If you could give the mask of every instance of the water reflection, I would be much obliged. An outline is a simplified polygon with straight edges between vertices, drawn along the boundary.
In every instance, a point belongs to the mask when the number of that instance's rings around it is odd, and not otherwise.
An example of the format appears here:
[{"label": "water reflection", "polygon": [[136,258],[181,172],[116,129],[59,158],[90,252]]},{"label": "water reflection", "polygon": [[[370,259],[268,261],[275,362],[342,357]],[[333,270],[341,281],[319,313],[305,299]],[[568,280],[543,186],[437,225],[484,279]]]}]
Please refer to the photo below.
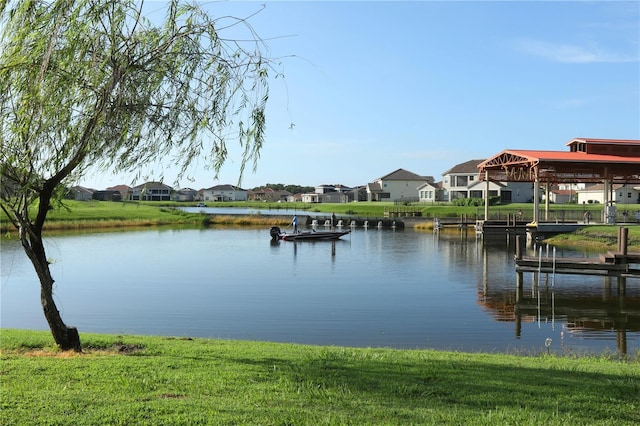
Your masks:
[{"label": "water reflection", "polygon": [[[478,298],[480,303],[490,311],[495,321],[515,322],[515,335],[518,339],[522,337],[524,323],[535,323],[539,329],[543,325],[549,325],[554,332],[558,326],[560,341],[560,345],[564,346],[567,336],[583,339],[615,340],[617,350],[624,355],[628,352],[627,337],[630,333],[635,334],[632,338],[637,340],[637,335],[640,330],[640,294],[637,287],[640,280],[635,279],[633,292],[627,293],[627,278],[622,278],[607,276],[588,276],[564,275],[548,273],[523,273],[525,282],[517,283],[518,277],[514,272],[513,280],[500,281],[491,279],[491,266],[494,261],[496,244],[486,244],[483,251],[482,283],[479,287]],[[592,257],[569,250],[558,250],[557,257]],[[533,255],[539,250],[546,251],[545,255],[549,256],[549,246],[543,248],[535,247],[529,251]],[[506,253],[514,253],[511,247],[515,244],[512,240],[506,242]],[[512,263],[510,258],[504,260]]]},{"label": "water reflection", "polygon": [[[544,340],[551,339],[550,351],[637,351],[640,339],[640,280],[628,280],[625,294],[618,293],[616,284],[599,277],[578,276],[534,277],[525,274],[522,293],[517,290],[514,257],[515,247],[509,240],[484,241],[473,232],[457,230],[437,233],[402,230],[355,229],[345,238],[331,242],[298,242],[272,241],[266,229],[220,229],[162,230],[58,236],[48,239],[48,256],[52,259],[57,298],[65,321],[83,331],[212,337],[355,346],[385,346],[401,348],[430,348],[472,351],[545,351]],[[16,240],[2,240],[2,327],[47,329],[40,309],[36,277]],[[569,251],[558,255],[578,256]]]}]

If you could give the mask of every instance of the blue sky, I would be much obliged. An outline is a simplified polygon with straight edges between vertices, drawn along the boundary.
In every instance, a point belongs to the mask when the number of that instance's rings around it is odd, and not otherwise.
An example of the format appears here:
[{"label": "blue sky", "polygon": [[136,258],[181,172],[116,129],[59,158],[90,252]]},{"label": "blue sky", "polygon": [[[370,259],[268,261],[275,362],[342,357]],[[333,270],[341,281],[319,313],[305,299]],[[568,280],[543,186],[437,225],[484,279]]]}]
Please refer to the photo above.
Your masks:
[{"label": "blue sky", "polygon": [[[307,185],[338,184],[353,186],[366,184],[399,168],[440,180],[443,172],[460,162],[491,157],[504,149],[566,150],[564,143],[575,137],[640,139],[640,2],[450,1],[379,2],[375,1],[301,2],[206,2],[206,8],[215,15],[246,16],[267,6],[249,21],[259,35],[267,41],[270,56],[280,58],[285,78],[271,81],[266,140],[255,174],[248,166],[241,183],[245,189],[271,183]],[[193,181],[183,181],[179,184],[197,189],[238,181],[240,149],[234,149],[217,182],[209,170],[192,169]],[[119,183],[131,184],[129,176],[91,176],[81,184],[99,189]],[[165,171],[164,180],[173,185],[171,171]]]}]

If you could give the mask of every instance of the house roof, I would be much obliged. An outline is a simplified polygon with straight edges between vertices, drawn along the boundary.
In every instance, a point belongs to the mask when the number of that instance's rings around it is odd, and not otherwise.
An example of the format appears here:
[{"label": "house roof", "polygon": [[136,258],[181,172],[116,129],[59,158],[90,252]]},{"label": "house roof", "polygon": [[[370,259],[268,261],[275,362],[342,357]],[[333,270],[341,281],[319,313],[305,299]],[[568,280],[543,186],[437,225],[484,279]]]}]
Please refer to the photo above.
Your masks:
[{"label": "house roof", "polygon": [[212,187],[206,189],[206,190],[211,191],[247,191],[243,189],[230,184],[222,184],[220,185],[216,185]]},{"label": "house roof", "polygon": [[113,191],[125,192],[125,193],[130,189],[132,189],[127,185],[118,185],[114,186],[106,188],[106,190]]},{"label": "house roof", "polygon": [[372,183],[369,183],[366,185],[368,193],[369,192],[381,192],[382,190],[382,188],[380,184],[376,182]]},{"label": "house roof", "polygon": [[96,190],[88,188],[81,186],[73,186],[71,189],[76,192],[81,193],[93,194]]},{"label": "house roof", "polygon": [[156,188],[159,188],[173,190],[173,188],[161,182],[160,182],[150,181],[152,182],[147,182],[137,186],[132,189],[140,190]]},{"label": "house roof", "polygon": [[482,159],[473,159],[475,160],[470,160],[466,162],[456,165],[447,171],[443,173],[443,175],[460,174],[478,174],[478,165],[486,160]]},{"label": "house roof", "polygon": [[381,180],[392,180],[415,181],[422,181],[420,182],[429,181],[434,181],[433,177],[427,176],[422,176],[406,170],[401,168],[400,168],[378,179]]},{"label": "house roof", "polygon": [[429,188],[438,189],[438,188],[437,184],[429,182],[425,182],[423,183],[416,188],[419,190],[420,190],[427,187]]}]

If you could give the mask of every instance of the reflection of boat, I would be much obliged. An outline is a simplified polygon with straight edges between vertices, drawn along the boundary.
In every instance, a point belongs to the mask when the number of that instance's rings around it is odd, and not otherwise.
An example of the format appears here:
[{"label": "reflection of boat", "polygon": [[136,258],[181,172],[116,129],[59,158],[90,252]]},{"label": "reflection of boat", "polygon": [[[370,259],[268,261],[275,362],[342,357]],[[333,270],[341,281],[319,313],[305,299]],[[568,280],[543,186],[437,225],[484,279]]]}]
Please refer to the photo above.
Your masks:
[{"label": "reflection of boat", "polygon": [[280,227],[274,226],[270,228],[270,233],[272,240],[299,241],[305,240],[309,241],[322,240],[335,240],[350,233],[350,230],[328,231],[319,231],[315,230],[292,233],[281,232]]}]

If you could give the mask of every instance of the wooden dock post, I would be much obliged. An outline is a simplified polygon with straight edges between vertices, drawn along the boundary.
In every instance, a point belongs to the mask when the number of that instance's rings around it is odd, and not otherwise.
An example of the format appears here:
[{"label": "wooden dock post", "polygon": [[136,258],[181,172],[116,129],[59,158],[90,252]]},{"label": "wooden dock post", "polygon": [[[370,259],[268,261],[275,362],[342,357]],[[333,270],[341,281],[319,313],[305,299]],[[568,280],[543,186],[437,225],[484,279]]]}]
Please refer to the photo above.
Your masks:
[{"label": "wooden dock post", "polygon": [[[517,271],[516,276],[516,301],[519,301],[522,293],[523,287],[523,271]],[[516,261],[521,260],[522,258],[522,236],[517,234],[516,239],[516,250],[515,257]]]},{"label": "wooden dock post", "polygon": [[624,227],[619,227],[618,232],[618,252],[625,256],[628,254],[628,228]]},{"label": "wooden dock post", "polygon": [[522,236],[520,235],[519,234],[516,238],[515,259],[518,260],[522,260]]}]

